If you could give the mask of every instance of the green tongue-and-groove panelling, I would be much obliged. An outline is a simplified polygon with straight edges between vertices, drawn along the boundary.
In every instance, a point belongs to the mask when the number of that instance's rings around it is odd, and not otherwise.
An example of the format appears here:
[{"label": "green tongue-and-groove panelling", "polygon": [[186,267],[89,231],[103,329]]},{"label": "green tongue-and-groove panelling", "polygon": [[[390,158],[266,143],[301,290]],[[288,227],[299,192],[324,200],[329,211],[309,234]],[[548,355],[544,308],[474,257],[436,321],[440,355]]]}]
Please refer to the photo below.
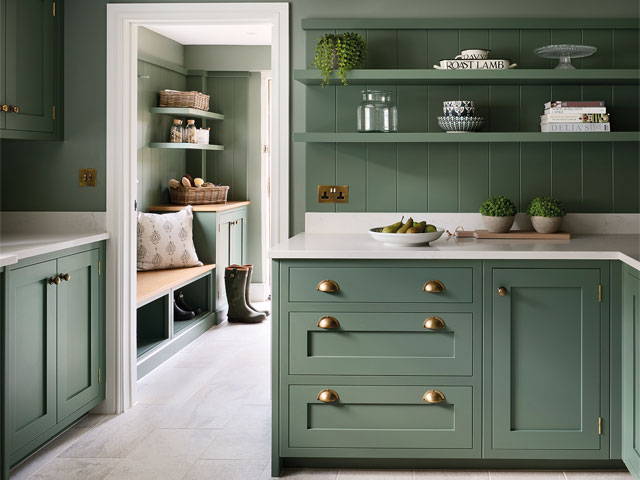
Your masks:
[{"label": "green tongue-and-groove panelling", "polygon": [[[634,213],[640,211],[639,180],[640,152],[638,142],[550,143],[307,143],[306,148],[306,212],[385,212],[392,211],[475,212],[486,197],[497,194],[508,195],[522,212],[532,197],[539,195],[553,195],[565,202],[570,212]],[[473,29],[355,30],[366,37],[368,45],[367,68],[430,68],[441,59],[452,58],[465,48],[491,48],[491,58],[507,58],[523,69],[552,68],[556,61],[542,59],[533,53],[534,48],[553,43],[582,43],[596,46],[599,50],[594,56],[573,62],[577,68],[638,68],[638,29]],[[442,114],[442,100],[468,99],[476,101],[476,114],[485,117],[484,131],[538,131],[544,102],[551,100],[604,100],[612,117],[612,125],[618,131],[639,131],[639,87],[632,85],[480,85],[422,86],[370,85],[391,90],[399,109],[399,132],[441,132],[436,117]],[[356,132],[356,107],[361,100],[362,86],[306,86],[306,132]],[[340,205],[317,203],[317,186],[321,184],[347,184],[350,188],[349,203]],[[307,66],[312,63],[317,38],[326,33],[341,32],[345,30],[307,30]]]}]

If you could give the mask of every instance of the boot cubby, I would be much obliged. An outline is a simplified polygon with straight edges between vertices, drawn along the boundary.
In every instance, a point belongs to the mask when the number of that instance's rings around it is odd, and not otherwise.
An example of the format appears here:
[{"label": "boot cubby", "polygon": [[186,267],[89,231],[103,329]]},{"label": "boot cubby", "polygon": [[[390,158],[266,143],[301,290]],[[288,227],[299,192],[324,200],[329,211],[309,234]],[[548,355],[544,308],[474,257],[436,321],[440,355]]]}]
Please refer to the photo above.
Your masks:
[{"label": "boot cubby", "polygon": [[179,335],[182,331],[199,322],[204,317],[210,314],[215,310],[213,306],[213,297],[209,294],[212,290],[212,281],[214,280],[212,275],[208,275],[181,287],[174,289],[174,294],[171,299],[173,301],[177,292],[182,292],[185,300],[188,305],[195,308],[200,308],[201,312],[192,319],[186,320],[179,320],[174,317],[172,323],[174,336]]}]

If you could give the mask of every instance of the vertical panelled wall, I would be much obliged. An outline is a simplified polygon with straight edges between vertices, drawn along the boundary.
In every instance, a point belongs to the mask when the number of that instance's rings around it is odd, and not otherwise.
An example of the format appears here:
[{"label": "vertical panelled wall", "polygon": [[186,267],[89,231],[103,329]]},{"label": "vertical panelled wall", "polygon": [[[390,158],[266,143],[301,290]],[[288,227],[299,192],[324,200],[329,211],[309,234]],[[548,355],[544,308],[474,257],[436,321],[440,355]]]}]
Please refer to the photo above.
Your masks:
[{"label": "vertical panelled wall", "polygon": [[139,211],[145,211],[148,206],[169,203],[168,180],[172,178],[180,179],[186,171],[184,150],[157,149],[148,147],[150,142],[168,142],[169,132],[172,121],[170,116],[150,113],[150,108],[158,105],[158,91],[164,89],[186,90],[186,76],[163,67],[144,61],[138,60],[138,160],[137,164],[138,194]]},{"label": "vertical panelled wall", "polygon": [[[535,195],[552,195],[564,201],[571,212],[640,212],[638,143],[577,143],[350,143],[306,144],[306,211],[378,211],[476,212],[484,198],[497,194],[508,195],[522,212]],[[589,29],[547,30],[470,29],[466,30],[354,30],[365,36],[368,44],[367,68],[430,68],[441,59],[452,58],[465,48],[491,48],[491,58],[506,58],[518,64],[518,68],[553,68],[555,61],[542,59],[533,53],[534,48],[553,43],[582,43],[598,47],[597,55],[573,62],[577,68],[638,68],[638,30]],[[549,85],[465,86],[459,85],[439,86],[369,85],[391,90],[398,106],[400,132],[442,132],[436,123],[444,100],[465,99],[475,100],[477,115],[485,117],[484,131],[538,131],[544,102],[551,100],[605,100],[612,117],[612,128],[619,131],[639,131],[639,98],[637,86],[553,86]],[[356,132],[356,108],[361,100],[361,86],[308,86],[306,90],[306,132]],[[350,203],[342,205],[319,204],[316,197],[318,184],[350,185]],[[307,30],[306,65],[312,64],[317,39],[326,33],[339,33],[344,30]]]}]

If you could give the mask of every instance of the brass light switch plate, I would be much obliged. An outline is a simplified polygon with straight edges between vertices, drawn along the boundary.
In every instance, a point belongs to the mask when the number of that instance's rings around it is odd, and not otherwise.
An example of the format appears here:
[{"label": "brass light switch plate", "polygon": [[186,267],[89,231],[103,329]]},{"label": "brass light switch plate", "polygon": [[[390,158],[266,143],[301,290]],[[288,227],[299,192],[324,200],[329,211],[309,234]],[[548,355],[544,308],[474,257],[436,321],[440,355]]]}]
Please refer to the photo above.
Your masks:
[{"label": "brass light switch plate", "polygon": [[318,185],[318,203],[348,203],[349,193],[349,185]]},{"label": "brass light switch plate", "polygon": [[79,186],[83,187],[88,186],[95,187],[97,184],[97,169],[79,169]]}]

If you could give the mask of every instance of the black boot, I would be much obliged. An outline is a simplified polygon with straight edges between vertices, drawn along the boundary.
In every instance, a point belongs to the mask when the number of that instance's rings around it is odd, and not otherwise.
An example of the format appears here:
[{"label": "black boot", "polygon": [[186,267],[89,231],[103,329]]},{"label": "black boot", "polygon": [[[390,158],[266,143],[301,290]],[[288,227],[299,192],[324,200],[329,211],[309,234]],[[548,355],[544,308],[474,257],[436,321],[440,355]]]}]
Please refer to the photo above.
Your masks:
[{"label": "black boot", "polygon": [[192,311],[186,311],[179,307],[177,303],[177,302],[174,301],[174,320],[180,321],[193,319],[194,318],[196,314]]},{"label": "black boot", "polygon": [[200,314],[202,310],[198,307],[192,307],[185,301],[184,295],[182,291],[178,291],[175,295],[175,302],[177,306],[183,310],[192,312],[196,315]]},{"label": "black boot", "polygon": [[271,311],[267,310],[262,311],[257,309],[252,305],[249,300],[250,296],[249,294],[252,274],[253,265],[249,264],[247,265],[243,265],[243,267],[248,268],[248,276],[245,293],[245,297],[247,305],[250,309],[256,312],[260,313],[264,313],[265,315],[269,315]]},{"label": "black boot", "polygon": [[228,306],[228,322],[253,323],[259,323],[267,318],[264,314],[250,309],[247,304],[245,295],[249,269],[238,266],[230,266],[225,269],[225,283]]}]

